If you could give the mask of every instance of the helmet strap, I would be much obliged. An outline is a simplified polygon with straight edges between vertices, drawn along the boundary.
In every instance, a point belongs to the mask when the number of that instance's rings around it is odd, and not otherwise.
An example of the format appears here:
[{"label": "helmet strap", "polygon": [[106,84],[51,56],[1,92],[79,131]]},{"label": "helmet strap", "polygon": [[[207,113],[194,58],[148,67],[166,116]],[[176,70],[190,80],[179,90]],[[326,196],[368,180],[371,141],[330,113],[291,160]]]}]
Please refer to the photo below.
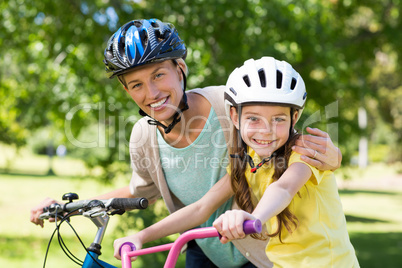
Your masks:
[{"label": "helmet strap", "polygon": [[254,167],[254,163],[251,157],[247,153],[247,159],[249,164],[251,168],[251,170],[249,170],[253,173],[256,173],[257,169],[258,169],[263,165],[268,162],[274,157],[276,156],[276,152],[274,152],[271,156],[264,158],[263,158],[261,162],[255,166]]},{"label": "helmet strap", "polygon": [[[180,66],[179,67],[183,76],[184,83],[183,90],[183,95],[182,99],[180,103],[183,108],[179,108],[179,111],[175,111],[177,112],[173,115],[173,121],[167,126],[166,126],[160,122],[153,118],[147,121],[149,125],[154,125],[159,126],[163,128],[165,134],[166,134],[170,133],[174,126],[181,121],[181,116],[184,111],[188,110],[189,106],[188,105],[187,97],[185,92],[186,88],[186,76],[184,72]],[[142,109],[139,109],[139,114],[143,116],[150,116],[145,113]]]}]

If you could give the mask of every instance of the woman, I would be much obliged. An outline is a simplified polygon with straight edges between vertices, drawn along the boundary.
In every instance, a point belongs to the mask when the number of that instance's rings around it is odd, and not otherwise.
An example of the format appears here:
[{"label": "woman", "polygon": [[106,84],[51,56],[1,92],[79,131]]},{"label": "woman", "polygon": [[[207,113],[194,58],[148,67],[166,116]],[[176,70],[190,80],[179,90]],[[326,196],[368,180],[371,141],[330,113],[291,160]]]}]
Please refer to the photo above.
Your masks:
[{"label": "woman", "polygon": [[[196,89],[185,92],[187,67],[184,61],[187,51],[185,46],[173,25],[154,19],[148,20],[134,20],[127,23],[111,36],[105,51],[105,65],[109,77],[117,77],[131,97],[141,109],[140,113],[145,116],[134,125],[130,140],[130,154],[133,171],[130,185],[96,197],[102,199],[117,197],[147,197],[151,202],[162,196],[170,213],[198,200],[226,173],[227,155],[226,145],[229,140],[230,122],[226,117],[223,100],[224,86],[215,86]],[[271,267],[264,252],[266,243],[247,238],[226,245],[206,240],[202,243],[194,242],[189,243],[186,253],[186,267],[209,267],[222,266],[222,255],[228,257],[223,266],[227,267],[227,261],[231,263],[229,267]],[[313,129],[307,130],[316,136],[307,135],[304,139],[299,141],[295,149],[306,156],[309,163],[322,169],[335,169],[339,167],[341,157],[340,150],[334,146],[326,133]],[[43,221],[37,219],[43,208],[56,200],[48,198],[31,211],[31,222],[43,226]],[[202,226],[211,226],[212,222],[223,212],[236,206],[230,199],[217,210]],[[253,255],[247,251],[253,247]],[[309,149],[301,147],[308,145]]]}]

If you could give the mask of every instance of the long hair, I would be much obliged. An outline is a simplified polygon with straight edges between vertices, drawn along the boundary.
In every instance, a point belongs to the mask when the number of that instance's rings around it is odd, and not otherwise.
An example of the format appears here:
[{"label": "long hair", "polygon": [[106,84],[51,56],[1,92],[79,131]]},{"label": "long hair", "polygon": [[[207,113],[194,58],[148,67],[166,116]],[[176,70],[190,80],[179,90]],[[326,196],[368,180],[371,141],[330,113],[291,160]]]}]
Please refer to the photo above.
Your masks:
[{"label": "long hair", "polygon": [[[230,158],[231,170],[231,185],[235,194],[234,199],[242,210],[252,213],[255,208],[255,204],[253,203],[251,191],[245,175],[246,168],[248,163],[245,156],[246,154],[244,146],[236,128],[234,128],[232,134],[233,140],[232,138],[233,143],[230,149],[230,155],[234,155],[239,156]],[[274,163],[274,171],[273,180],[277,182],[288,167],[289,158],[292,152],[292,147],[300,134],[295,133],[294,131],[290,131],[290,135],[287,142],[280,148],[276,151],[276,155],[272,158],[270,163]],[[298,219],[287,207],[276,216],[278,228],[275,232],[266,235],[270,237],[274,237],[278,235],[281,243],[282,228],[285,227],[291,234],[298,224]],[[252,238],[264,240],[267,238],[264,234],[259,235],[253,233]],[[293,109],[291,109],[291,117],[293,117]]]}]

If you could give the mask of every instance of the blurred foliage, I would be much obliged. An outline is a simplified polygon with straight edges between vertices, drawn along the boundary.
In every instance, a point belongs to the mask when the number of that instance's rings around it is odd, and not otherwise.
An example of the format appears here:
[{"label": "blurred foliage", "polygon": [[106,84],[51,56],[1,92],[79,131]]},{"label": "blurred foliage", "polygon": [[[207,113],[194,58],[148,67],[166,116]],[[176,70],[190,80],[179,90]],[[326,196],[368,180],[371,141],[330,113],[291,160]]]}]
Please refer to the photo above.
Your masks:
[{"label": "blurred foliage", "polygon": [[[402,47],[401,20],[402,0],[361,1],[341,0],[320,1],[312,0],[289,1],[235,0],[129,0],[56,1],[50,0],[3,0],[0,4],[0,92],[0,141],[21,146],[40,132],[42,141],[47,139],[47,144],[65,144],[70,152],[86,160],[88,167],[100,166],[104,168],[104,178],[111,179],[122,165],[112,164],[121,161],[128,163],[127,142],[132,125],[138,118],[137,107],[116,81],[107,79],[104,74],[103,51],[109,37],[119,26],[132,19],[154,17],[173,23],[189,48],[187,60],[190,71],[187,87],[192,88],[225,83],[229,73],[247,59],[268,55],[290,62],[301,74],[307,86],[309,97],[302,127],[309,125],[328,131],[343,152],[345,165],[358,148],[358,140],[361,135],[367,135],[371,143],[388,145],[391,149],[386,161],[402,160],[402,124],[401,51]],[[356,110],[365,106],[369,118],[367,130],[359,129]]]}]

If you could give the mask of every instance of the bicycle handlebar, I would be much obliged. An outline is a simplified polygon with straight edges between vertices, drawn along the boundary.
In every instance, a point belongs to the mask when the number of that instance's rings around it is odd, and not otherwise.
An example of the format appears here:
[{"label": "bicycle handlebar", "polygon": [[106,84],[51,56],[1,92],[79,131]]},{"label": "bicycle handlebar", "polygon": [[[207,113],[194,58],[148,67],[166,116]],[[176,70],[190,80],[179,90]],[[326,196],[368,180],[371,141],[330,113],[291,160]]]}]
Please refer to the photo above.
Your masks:
[{"label": "bicycle handlebar", "polygon": [[[131,257],[143,255],[163,251],[170,250],[167,259],[165,263],[165,268],[170,267],[174,267],[176,263],[177,259],[182,248],[185,244],[191,240],[196,239],[204,238],[217,237],[221,238],[221,236],[214,227],[207,227],[201,228],[193,229],[183,233],[179,237],[174,243],[168,244],[137,250],[134,244],[130,242],[126,242],[121,245],[119,249],[122,263],[122,268],[132,268]],[[262,230],[262,225],[260,220],[248,220],[243,223],[243,230],[246,235],[256,233],[260,233]]]},{"label": "bicycle handlebar", "polygon": [[120,209],[124,210],[139,209],[146,209],[148,206],[148,200],[145,198],[112,198],[114,199],[110,199],[110,202],[109,207],[112,209]]},{"label": "bicycle handlebar", "polygon": [[148,205],[148,200],[145,198],[112,198],[105,200],[84,200],[62,204],[54,203],[47,207],[43,208],[44,213],[39,216],[40,219],[45,219],[54,218],[58,214],[62,215],[62,214],[74,211],[83,210],[79,212],[94,210],[111,212],[111,214],[121,214],[128,210],[137,209],[146,209]]}]

